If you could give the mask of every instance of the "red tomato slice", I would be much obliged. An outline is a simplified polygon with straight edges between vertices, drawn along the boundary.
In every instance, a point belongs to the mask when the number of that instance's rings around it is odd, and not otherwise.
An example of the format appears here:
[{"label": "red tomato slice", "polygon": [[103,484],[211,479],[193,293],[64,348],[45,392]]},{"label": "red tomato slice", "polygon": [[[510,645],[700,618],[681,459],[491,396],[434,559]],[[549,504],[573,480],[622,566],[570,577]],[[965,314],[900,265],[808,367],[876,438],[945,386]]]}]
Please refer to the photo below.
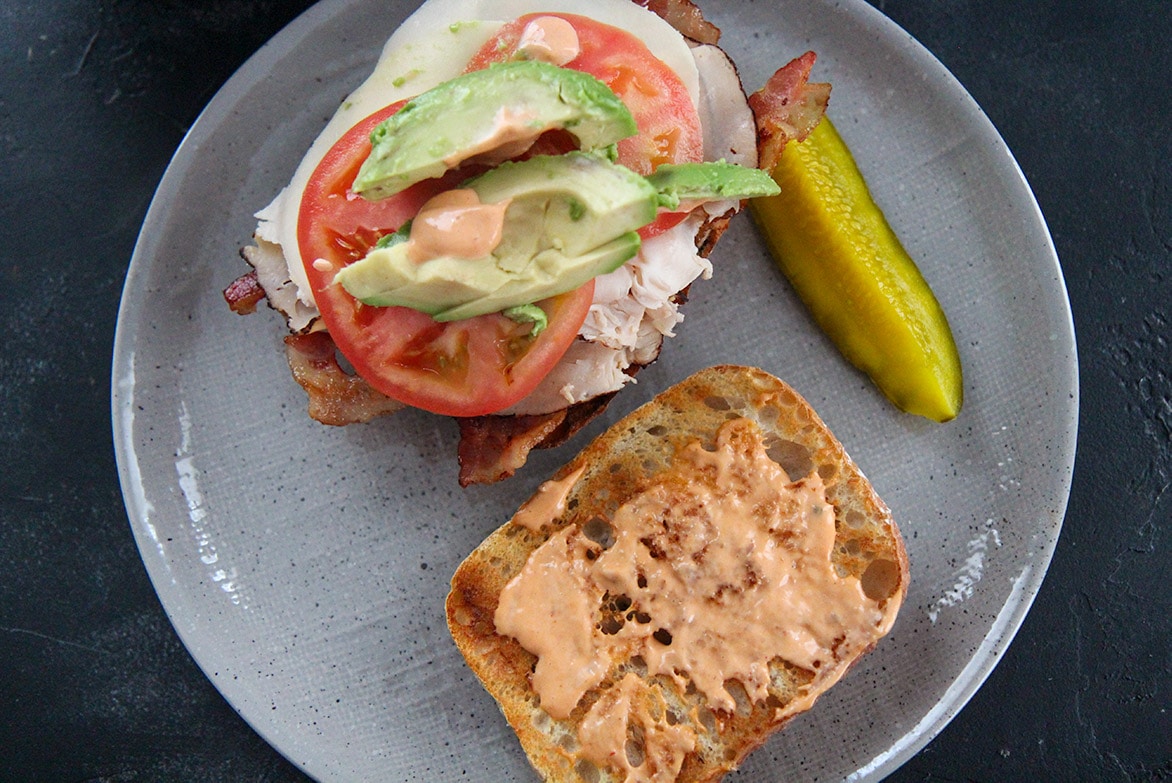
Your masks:
[{"label": "red tomato slice", "polygon": [[[639,135],[618,142],[618,162],[645,176],[664,163],[696,162],[703,160],[703,142],[699,116],[683,83],[675,72],[654,56],[639,38],[623,30],[580,15],[560,14],[528,14],[504,25],[471,60],[466,70],[475,70],[512,58],[525,28],[534,18],[556,15],[570,23],[578,34],[580,54],[564,66],[588,73],[606,84],[618,95],[634,116]],[[639,232],[645,239],[672,228],[687,216],[682,213],[666,213]]]},{"label": "red tomato slice", "polygon": [[381,392],[404,403],[436,413],[457,416],[483,415],[505,409],[529,393],[558,361],[575,338],[593,298],[593,281],[573,292],[537,303],[547,312],[548,326],[536,338],[530,335],[532,327],[495,314],[441,324],[411,308],[365,306],[332,281],[337,270],[363,257],[374,243],[412,217],[429,197],[469,177],[469,171],[453,172],[449,177],[422,182],[392,197],[372,202],[353,195],[349,189],[360,166],[370,152],[369,134],[376,125],[399,109],[402,101],[373,114],[352,128],[329,150],[309,180],[302,197],[297,230],[303,264],[328,331],[341,352],[363,378]]}]

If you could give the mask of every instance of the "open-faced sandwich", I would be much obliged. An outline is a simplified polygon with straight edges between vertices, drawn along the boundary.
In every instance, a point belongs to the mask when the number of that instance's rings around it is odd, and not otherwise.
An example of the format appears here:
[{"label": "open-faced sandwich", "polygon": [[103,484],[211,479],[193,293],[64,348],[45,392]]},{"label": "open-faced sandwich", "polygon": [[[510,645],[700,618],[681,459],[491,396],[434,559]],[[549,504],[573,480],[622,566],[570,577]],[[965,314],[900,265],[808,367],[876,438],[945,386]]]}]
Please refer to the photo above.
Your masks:
[{"label": "open-faced sandwich", "polygon": [[310,395],[310,415],[323,423],[348,425],[408,406],[458,418],[461,484],[492,482],[513,474],[532,448],[559,444],[599,412],[651,360],[682,318],[679,310],[693,281],[712,274],[708,254],[745,198],[776,192],[768,172],[782,145],[809,133],[825,111],[830,86],[806,82],[815,57],[810,52],[782,67],[760,91],[747,98],[731,59],[716,45],[719,33],[689,0],[654,0],[646,7],[627,0],[429,0],[391,36],[371,77],[347,98],[300,163],[288,186],[260,213],[253,243],[242,252],[254,269],[226,288],[225,297],[236,312],[251,312],[262,298],[286,316],[291,333],[285,342],[292,374]]},{"label": "open-faced sandwich", "polygon": [[534,767],[550,782],[715,781],[790,719],[807,709],[891,628],[907,590],[909,575],[904,543],[888,509],[816,413],[786,384],[756,368],[719,366],[694,374],[611,426],[541,488],[513,517],[483,542],[457,569],[447,601],[448,627],[469,665],[499,704]]}]

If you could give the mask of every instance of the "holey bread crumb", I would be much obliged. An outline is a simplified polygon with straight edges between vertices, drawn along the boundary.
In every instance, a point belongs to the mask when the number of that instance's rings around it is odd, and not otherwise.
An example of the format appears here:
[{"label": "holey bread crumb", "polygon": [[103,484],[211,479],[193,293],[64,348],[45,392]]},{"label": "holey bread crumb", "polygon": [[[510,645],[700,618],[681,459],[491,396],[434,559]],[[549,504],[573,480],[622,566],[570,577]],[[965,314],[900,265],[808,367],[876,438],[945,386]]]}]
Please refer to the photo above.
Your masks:
[{"label": "holey bread crumb", "polygon": [[903,542],[887,508],[829,430],[798,394],[765,371],[722,365],[698,372],[616,423],[545,484],[513,519],[489,536],[456,571],[446,606],[450,631],[469,665],[500,705],[534,767],[550,781],[717,781],[789,718],[807,709],[890,629],[907,590],[908,568]]}]

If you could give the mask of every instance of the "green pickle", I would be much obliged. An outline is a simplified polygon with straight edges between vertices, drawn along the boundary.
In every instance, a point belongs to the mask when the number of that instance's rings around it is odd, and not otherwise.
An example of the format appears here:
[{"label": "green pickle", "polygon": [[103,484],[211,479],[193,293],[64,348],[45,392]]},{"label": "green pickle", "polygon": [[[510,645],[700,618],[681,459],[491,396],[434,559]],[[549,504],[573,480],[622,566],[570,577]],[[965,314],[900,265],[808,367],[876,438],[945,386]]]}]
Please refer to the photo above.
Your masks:
[{"label": "green pickle", "polygon": [[850,362],[863,371],[899,409],[943,423],[956,417],[963,403],[963,384],[960,357],[947,319],[930,287],[877,206],[849,150],[829,120],[824,118],[804,142],[787,144],[772,174],[781,191],[779,195],[750,200],[750,208],[775,260],[820,326]]}]

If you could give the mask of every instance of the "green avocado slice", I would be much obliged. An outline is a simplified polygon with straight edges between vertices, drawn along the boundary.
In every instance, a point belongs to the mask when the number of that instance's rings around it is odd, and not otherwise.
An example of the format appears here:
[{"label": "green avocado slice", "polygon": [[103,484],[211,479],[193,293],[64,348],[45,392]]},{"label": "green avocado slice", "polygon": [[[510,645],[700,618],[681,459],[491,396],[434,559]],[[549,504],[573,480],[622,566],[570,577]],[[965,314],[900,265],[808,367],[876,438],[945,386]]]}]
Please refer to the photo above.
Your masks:
[{"label": "green avocado slice", "polygon": [[580,255],[570,257],[560,256],[554,251],[547,251],[544,258],[534,259],[535,272],[527,277],[512,277],[497,289],[467,303],[433,314],[435,321],[453,321],[509,309],[518,305],[536,302],[578,288],[599,275],[612,271],[637,254],[640,246],[640,238],[636,232],[629,232],[609,242]]},{"label": "green avocado slice", "polygon": [[410,241],[388,242],[339,272],[335,280],[360,301],[373,306],[405,306],[428,313],[438,320],[456,320],[524,305],[573,290],[597,275],[612,271],[637,253],[641,243],[636,229],[655,221],[659,195],[645,178],[598,155],[578,152],[557,156],[541,156],[502,165],[464,184],[486,204],[507,202],[500,242],[489,256],[475,258],[441,256],[417,262],[410,258]]},{"label": "green avocado slice", "polygon": [[779,188],[768,172],[721,161],[661,165],[646,178],[660,194],[660,204],[669,209],[676,209],[681,202],[752,198],[775,195],[779,192]]},{"label": "green avocado slice", "polygon": [[379,124],[371,134],[372,150],[355,179],[351,190],[370,201],[386,198],[422,180],[437,177],[470,158],[502,150],[514,152],[503,157],[514,157],[546,130],[563,129],[573,135],[583,150],[602,149],[638,132],[634,118],[620,99],[604,83],[585,73],[534,60],[502,63],[461,75],[413,98],[391,117]]}]

